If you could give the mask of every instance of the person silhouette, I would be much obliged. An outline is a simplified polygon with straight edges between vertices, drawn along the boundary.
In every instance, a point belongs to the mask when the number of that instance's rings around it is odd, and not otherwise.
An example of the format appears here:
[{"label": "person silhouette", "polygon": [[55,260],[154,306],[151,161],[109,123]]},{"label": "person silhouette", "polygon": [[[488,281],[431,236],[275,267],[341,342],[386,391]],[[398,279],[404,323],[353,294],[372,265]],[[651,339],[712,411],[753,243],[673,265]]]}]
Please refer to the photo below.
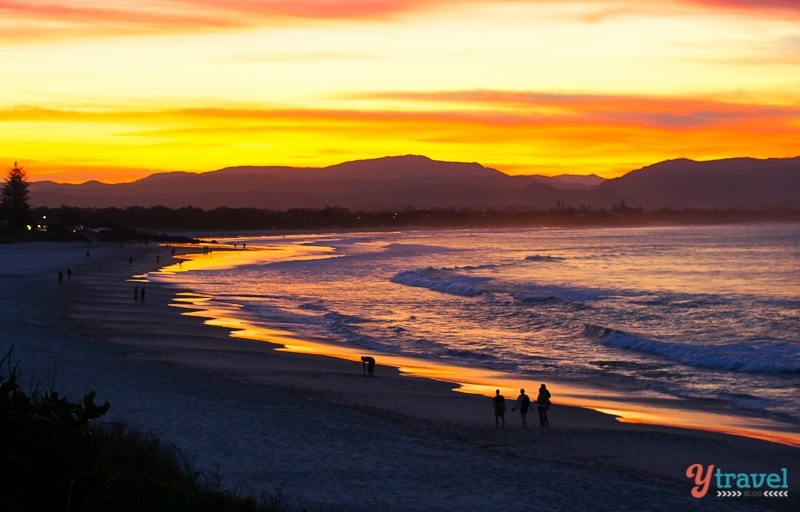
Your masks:
[{"label": "person silhouette", "polygon": [[62,284],[63,280],[63,271],[59,271],[58,276],[59,284]]},{"label": "person silhouette", "polygon": [[525,394],[525,390],[521,389],[514,408],[512,408],[512,411],[520,410],[521,417],[522,421],[522,428],[527,428],[526,416],[530,407],[530,400],[529,396]]},{"label": "person silhouette", "polygon": [[496,395],[492,399],[494,408],[494,412],[496,423],[496,427],[500,427],[500,423],[502,420],[502,427],[504,430],[505,426],[504,414],[506,409],[504,397],[500,393],[500,389],[496,390]]},{"label": "person silhouette", "polygon": [[540,422],[540,426],[543,427],[549,426],[549,420],[547,414],[547,412],[550,407],[550,401],[551,395],[545,384],[541,384],[538,395],[537,400],[537,407],[539,415]]},{"label": "person silhouette", "polygon": [[364,374],[371,376],[374,374],[375,360],[372,356],[362,356],[361,359],[363,366]]},{"label": "person silhouette", "polygon": [[135,287],[134,292],[134,299],[137,303],[138,302],[139,296],[139,291],[138,287]]}]

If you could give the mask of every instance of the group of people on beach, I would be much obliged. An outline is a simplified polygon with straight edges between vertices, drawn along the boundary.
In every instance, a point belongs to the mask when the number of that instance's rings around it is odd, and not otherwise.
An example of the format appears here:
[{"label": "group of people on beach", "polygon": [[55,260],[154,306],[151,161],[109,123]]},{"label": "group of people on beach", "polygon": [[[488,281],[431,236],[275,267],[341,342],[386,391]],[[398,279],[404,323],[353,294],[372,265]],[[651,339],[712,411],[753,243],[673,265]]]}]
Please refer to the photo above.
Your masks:
[{"label": "group of people on beach", "polygon": [[[545,427],[549,426],[549,421],[547,413],[551,404],[551,394],[545,384],[541,384],[536,402],[541,427]],[[492,399],[494,408],[496,427],[505,429],[505,413],[506,409],[505,398],[501,394],[498,388],[496,394]],[[527,414],[532,408],[530,398],[522,388],[518,397],[512,411],[520,410],[523,430],[527,428]],[[363,368],[363,372],[365,376],[374,376],[375,358],[371,356],[361,356]]]},{"label": "group of people on beach", "polygon": [[[541,427],[549,426],[549,420],[547,414],[551,403],[550,399],[551,395],[545,384],[541,384],[536,401],[539,417]],[[526,417],[528,412],[531,408],[531,402],[530,397],[526,394],[524,389],[521,389],[518,397],[512,411],[520,410],[522,422],[522,429],[527,428],[527,421]],[[505,428],[505,414],[506,408],[505,403],[505,399],[500,393],[499,388],[493,398],[493,402],[496,424],[497,427]]]}]

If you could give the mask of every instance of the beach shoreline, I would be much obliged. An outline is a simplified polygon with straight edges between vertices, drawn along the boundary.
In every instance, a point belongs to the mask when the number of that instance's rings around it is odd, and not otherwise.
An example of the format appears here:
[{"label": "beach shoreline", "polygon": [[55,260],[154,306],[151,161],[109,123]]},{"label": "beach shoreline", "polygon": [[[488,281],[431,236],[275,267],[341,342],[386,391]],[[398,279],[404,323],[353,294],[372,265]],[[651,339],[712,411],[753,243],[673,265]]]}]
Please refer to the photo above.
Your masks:
[{"label": "beach shoreline", "polygon": [[[311,339],[263,325],[258,318],[238,309],[229,313],[219,306],[220,301],[188,293],[180,298],[180,306],[189,310],[184,314],[204,318],[207,324],[224,327],[230,331],[231,336],[274,344],[282,351],[324,356],[358,362],[362,355],[377,355],[383,365],[399,369],[404,376],[441,380],[451,384],[456,391],[491,397],[498,388],[506,396],[514,398],[521,387],[532,391],[532,381],[544,381],[557,388],[557,403],[605,413],[615,417],[621,422],[668,426],[740,435],[800,447],[800,428],[796,425],[781,422],[753,412],[732,411],[719,401],[678,399],[670,395],[644,391],[618,382],[600,382],[595,380],[571,379],[555,376],[519,375],[478,366],[469,367],[383,352],[371,353],[362,348],[325,339]],[[163,270],[168,273],[179,273],[185,270],[208,270],[225,269],[253,263],[262,264],[267,259],[284,259],[277,245],[272,254],[266,255],[258,248],[246,251],[234,250],[222,243],[223,251],[217,251],[213,258],[210,250],[199,254],[189,254],[186,269],[174,266]],[[325,257],[333,254],[323,252],[316,254]],[[158,279],[161,272],[148,274]]]},{"label": "beach shoreline", "polygon": [[[256,493],[280,487],[297,503],[373,508],[377,487],[388,510],[483,509],[485,504],[507,503],[511,510],[524,509],[515,495],[531,493],[528,471],[548,476],[551,501],[577,510],[605,508],[614,503],[622,509],[720,505],[715,496],[696,501],[689,493],[693,484],[684,474],[690,465],[700,463],[743,472],[773,472],[787,467],[791,500],[759,498],[725,501],[726,507],[781,509],[798,501],[798,448],[712,432],[618,422],[610,415],[586,409],[556,405],[551,412],[551,428],[539,429],[534,413],[528,416],[530,429],[521,430],[517,413],[506,412],[506,429],[496,429],[488,396],[455,392],[447,381],[405,377],[399,369],[380,363],[376,377],[363,377],[360,362],[277,350],[276,346],[230,334],[236,325],[207,325],[207,313],[182,314],[172,305],[182,292],[147,280],[146,274],[168,264],[172,249],[151,245],[86,245],[0,247],[4,270],[4,304],[38,303],[40,319],[17,326],[9,309],[2,322],[18,331],[28,347],[14,346],[40,370],[60,363],[58,385],[75,389],[83,384],[98,389],[98,399],[112,401],[110,418],[157,431],[200,459],[243,482]],[[493,475],[506,485],[510,496],[489,496],[466,489],[473,475],[482,482]],[[73,275],[60,286],[55,277],[66,261]],[[146,288],[146,300],[134,300],[133,288]],[[178,247],[176,256],[203,249]],[[24,300],[14,293],[24,289],[30,295]],[[374,496],[369,507],[360,496]],[[245,419],[236,409],[250,411]],[[517,476],[527,482],[508,482]],[[242,423],[231,428],[233,417]]]}]

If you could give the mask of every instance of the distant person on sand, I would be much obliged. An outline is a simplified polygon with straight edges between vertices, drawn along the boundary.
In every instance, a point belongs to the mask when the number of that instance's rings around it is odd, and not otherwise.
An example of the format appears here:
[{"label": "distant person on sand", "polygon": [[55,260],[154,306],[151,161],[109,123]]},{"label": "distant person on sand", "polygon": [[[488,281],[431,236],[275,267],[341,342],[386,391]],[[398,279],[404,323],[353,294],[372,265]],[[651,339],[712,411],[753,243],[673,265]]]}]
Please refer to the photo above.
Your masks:
[{"label": "distant person on sand", "polygon": [[364,374],[366,375],[373,376],[374,372],[375,363],[375,359],[370,356],[362,356],[361,358],[363,366]]},{"label": "distant person on sand", "polygon": [[545,384],[541,384],[541,385],[537,399],[537,405],[541,427],[549,426],[549,421],[547,413],[550,407],[550,401],[551,395]]},{"label": "distant person on sand", "polygon": [[520,410],[522,421],[522,428],[527,428],[526,416],[530,407],[530,400],[529,396],[525,394],[525,390],[521,389],[514,408],[512,408],[512,411]]},{"label": "distant person on sand", "polygon": [[68,279],[71,279],[71,269],[68,269],[67,271],[67,275]]},{"label": "distant person on sand", "polygon": [[506,409],[504,397],[500,393],[500,389],[496,390],[496,395],[492,398],[496,423],[496,427],[500,427],[500,423],[502,420],[502,427],[504,430],[505,426],[504,414]]},{"label": "distant person on sand", "polygon": [[63,281],[63,272],[61,271],[59,271],[58,276],[59,283],[60,285]]},{"label": "distant person on sand", "polygon": [[138,287],[135,287],[134,292],[134,299],[137,303],[138,302],[139,296],[139,291]]},{"label": "distant person on sand", "polygon": [[129,264],[132,265],[133,259],[132,257],[129,257]]},{"label": "distant person on sand", "polygon": [[141,297],[141,301],[144,302],[145,298],[145,289],[143,286],[140,293]]}]

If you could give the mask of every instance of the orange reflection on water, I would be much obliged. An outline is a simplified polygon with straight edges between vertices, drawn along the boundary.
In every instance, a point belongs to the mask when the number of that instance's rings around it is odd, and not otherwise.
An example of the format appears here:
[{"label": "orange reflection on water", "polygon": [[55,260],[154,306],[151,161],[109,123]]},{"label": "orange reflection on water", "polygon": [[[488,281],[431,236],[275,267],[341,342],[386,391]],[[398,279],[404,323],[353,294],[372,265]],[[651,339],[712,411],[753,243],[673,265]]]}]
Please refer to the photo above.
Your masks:
[{"label": "orange reflection on water", "polygon": [[292,260],[305,260],[329,257],[333,256],[334,251],[331,247],[291,244],[243,248],[241,243],[232,242],[230,243],[210,243],[203,246],[208,249],[200,251],[197,245],[179,245],[173,244],[173,247],[187,248],[193,251],[173,256],[178,262],[161,268],[157,273],[170,274],[195,270],[222,270],[246,265],[261,264],[268,262]]},{"label": "orange reflection on water", "polygon": [[688,428],[755,438],[792,446],[800,447],[800,433],[791,430],[790,424],[785,426],[769,419],[754,416],[740,417],[713,412],[692,410],[688,409],[672,410],[672,415],[664,414],[665,411],[632,408],[614,409],[596,407],[595,410],[615,416],[622,423],[660,425],[681,428]]}]

